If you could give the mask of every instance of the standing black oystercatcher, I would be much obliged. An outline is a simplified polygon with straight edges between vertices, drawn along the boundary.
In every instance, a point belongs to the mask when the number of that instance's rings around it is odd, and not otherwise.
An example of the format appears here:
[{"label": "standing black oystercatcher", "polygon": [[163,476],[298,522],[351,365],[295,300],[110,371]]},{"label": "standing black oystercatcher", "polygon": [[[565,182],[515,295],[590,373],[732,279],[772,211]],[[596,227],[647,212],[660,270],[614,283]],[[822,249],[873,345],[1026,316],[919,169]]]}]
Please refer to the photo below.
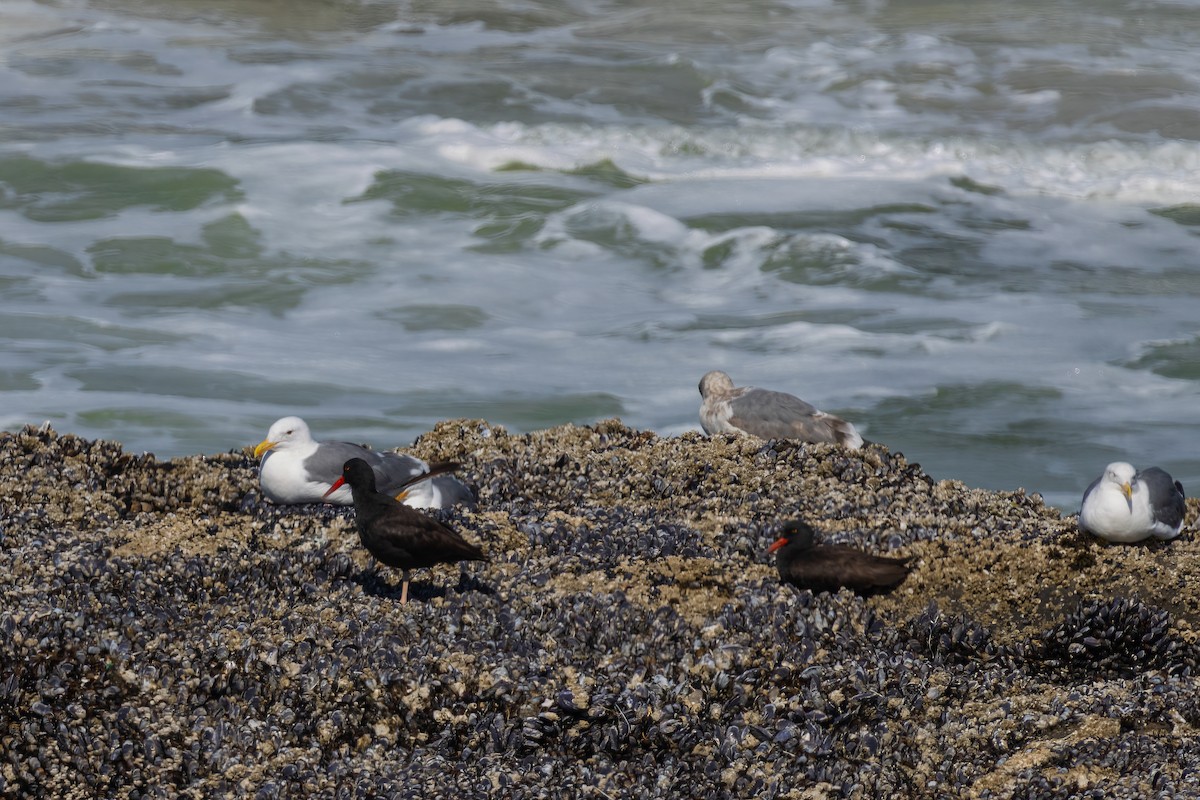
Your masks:
[{"label": "standing black oystercatcher", "polygon": [[[395,498],[377,491],[374,472],[367,462],[358,458],[353,458],[344,463],[342,474],[327,492],[332,493],[344,485],[350,485],[361,544],[378,560],[388,566],[401,569],[403,577],[401,602],[406,604],[410,569],[466,560],[487,561],[486,557],[478,547],[467,542],[448,526],[404,504]],[[447,463],[434,465],[430,472],[414,477],[413,483],[434,476],[439,468],[446,472],[458,465]]]},{"label": "standing black oystercatcher", "polygon": [[813,529],[803,521],[797,520],[786,523],[779,539],[772,544],[767,552],[777,552],[776,563],[782,581],[817,592],[826,591],[835,592],[842,586],[864,596],[886,593],[900,584],[909,575],[911,558],[896,558],[876,556],[851,547],[815,544]]}]

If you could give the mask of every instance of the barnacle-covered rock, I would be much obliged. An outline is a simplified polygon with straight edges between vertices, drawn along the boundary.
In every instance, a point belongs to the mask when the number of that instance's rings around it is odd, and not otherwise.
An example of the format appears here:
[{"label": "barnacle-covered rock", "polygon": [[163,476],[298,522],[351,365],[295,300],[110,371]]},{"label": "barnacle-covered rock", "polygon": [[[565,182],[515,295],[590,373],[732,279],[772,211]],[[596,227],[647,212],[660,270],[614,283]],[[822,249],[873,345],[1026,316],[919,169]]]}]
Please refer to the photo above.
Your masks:
[{"label": "barnacle-covered rock", "polygon": [[[396,578],[361,551],[349,508],[273,506],[260,498],[253,462],[242,452],[165,461],[40,427],[0,435],[0,796],[193,796],[666,797],[939,796],[1196,795],[1200,696],[1191,680],[1200,604],[1185,571],[1197,555],[1190,536],[1160,547],[1109,549],[1074,534],[1074,523],[1021,492],[989,492],[930,477],[901,455],[874,444],[852,454],[833,446],[691,434],[667,439],[611,421],[516,435],[480,420],[442,422],[410,448],[427,459],[459,461],[480,505],[435,513],[489,553],[488,564],[441,566],[416,577],[407,606],[399,604]],[[789,591],[765,552],[782,519],[808,517],[833,541],[915,557],[916,570],[899,590],[882,598]],[[1136,586],[1141,602],[1113,601]]]}]

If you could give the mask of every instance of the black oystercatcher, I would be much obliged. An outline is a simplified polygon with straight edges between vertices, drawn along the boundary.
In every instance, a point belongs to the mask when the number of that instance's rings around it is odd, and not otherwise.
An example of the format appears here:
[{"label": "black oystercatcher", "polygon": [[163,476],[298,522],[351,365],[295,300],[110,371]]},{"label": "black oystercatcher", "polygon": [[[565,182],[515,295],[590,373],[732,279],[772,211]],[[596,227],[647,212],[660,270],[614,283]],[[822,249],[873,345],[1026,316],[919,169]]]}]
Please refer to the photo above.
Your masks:
[{"label": "black oystercatcher", "polygon": [[911,570],[910,558],[896,558],[876,556],[851,547],[815,544],[813,529],[803,521],[796,520],[786,523],[779,539],[772,544],[767,552],[777,552],[776,563],[782,581],[817,592],[824,591],[834,592],[843,586],[863,596],[886,593],[902,583]]},{"label": "black oystercatcher", "polygon": [[[401,602],[406,604],[410,569],[466,560],[485,561],[486,557],[478,547],[467,542],[448,526],[405,505],[390,495],[376,491],[375,475],[370,465],[362,459],[352,458],[344,464],[342,474],[327,492],[333,492],[347,483],[351,489],[360,541],[376,559],[388,566],[401,569],[403,577]],[[414,478],[412,482],[422,481],[431,476],[427,473]],[[447,463],[434,466],[440,468],[452,468],[457,465]]]},{"label": "black oystercatcher", "polygon": [[1182,529],[1186,511],[1183,487],[1161,468],[1153,467],[1138,471],[1128,462],[1114,462],[1107,465],[1105,472],[1088,487],[1083,496],[1078,524],[1081,529],[1106,540],[1125,543],[1140,541],[1150,537],[1167,540],[1177,537]]},{"label": "black oystercatcher", "polygon": [[710,371],[700,380],[699,389],[702,399],[700,418],[705,433],[741,432],[764,438],[788,438],[817,443],[838,443],[850,449],[862,447],[863,440],[852,424],[836,416],[822,412],[808,403],[790,394],[753,387],[735,388],[729,375],[720,371]]},{"label": "black oystercatcher", "polygon": [[[291,416],[278,419],[270,428],[266,438],[255,447],[254,456],[262,458],[259,475],[261,488],[268,499],[277,504],[309,503],[323,501],[343,505],[351,505],[351,493],[344,488],[336,492],[326,491],[342,473],[343,464],[351,458],[361,458],[373,468],[380,491],[394,495],[414,477],[418,477],[429,470],[429,465],[420,459],[403,453],[376,452],[359,445],[346,442],[314,440],[307,424],[300,417]],[[454,476],[442,475],[436,479],[422,484],[405,499],[406,504],[418,508],[447,508],[456,503],[473,504],[472,492]]]}]

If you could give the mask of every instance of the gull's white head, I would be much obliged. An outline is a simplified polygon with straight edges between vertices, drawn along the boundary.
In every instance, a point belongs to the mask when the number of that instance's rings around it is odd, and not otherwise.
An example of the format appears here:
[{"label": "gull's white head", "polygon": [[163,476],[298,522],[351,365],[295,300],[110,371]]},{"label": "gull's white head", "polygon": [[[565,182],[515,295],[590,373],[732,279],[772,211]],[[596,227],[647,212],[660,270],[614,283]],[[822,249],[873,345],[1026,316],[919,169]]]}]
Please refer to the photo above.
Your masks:
[{"label": "gull's white head", "polygon": [[1126,462],[1111,462],[1105,469],[1103,480],[1107,483],[1115,484],[1122,492],[1126,496],[1127,500],[1131,500],[1132,494],[1132,485],[1136,476],[1136,469],[1130,464]]},{"label": "gull's white head", "polygon": [[274,449],[285,449],[289,447],[302,446],[313,442],[310,431],[305,421],[296,416],[289,416],[280,419],[273,423],[269,430],[266,438],[255,447],[254,455],[257,459],[267,452]]}]

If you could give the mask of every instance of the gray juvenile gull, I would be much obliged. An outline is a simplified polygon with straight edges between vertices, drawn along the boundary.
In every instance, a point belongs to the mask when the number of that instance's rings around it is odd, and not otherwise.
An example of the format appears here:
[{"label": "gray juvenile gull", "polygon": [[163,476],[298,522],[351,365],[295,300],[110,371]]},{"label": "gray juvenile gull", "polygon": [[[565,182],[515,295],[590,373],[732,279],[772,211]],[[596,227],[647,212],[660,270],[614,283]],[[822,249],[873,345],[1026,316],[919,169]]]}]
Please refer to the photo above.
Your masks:
[{"label": "gray juvenile gull", "polygon": [[1139,471],[1127,462],[1114,462],[1107,465],[1103,474],[1088,487],[1083,496],[1079,518],[1079,528],[1105,540],[1117,542],[1137,542],[1152,536],[1164,540],[1174,539],[1181,532],[1186,511],[1183,486],[1162,469],[1154,467]]},{"label": "gray juvenile gull", "polygon": [[822,412],[808,403],[790,394],[753,387],[736,388],[728,375],[720,371],[709,371],[700,381],[699,390],[703,400],[700,410],[701,425],[706,433],[743,432],[763,438],[789,438],[810,442],[842,444],[851,450],[862,446],[863,440],[852,424],[836,416]]},{"label": "gray juvenile gull", "polygon": [[[345,505],[354,503],[350,487],[343,486],[325,498],[326,491],[343,476],[343,465],[352,458],[361,458],[373,469],[380,490],[386,493],[396,486],[396,492],[408,480],[429,470],[427,463],[410,455],[386,452],[380,453],[352,443],[314,440],[306,423],[300,417],[290,416],[277,420],[270,428],[266,438],[255,447],[254,456],[262,458],[259,471],[260,485],[266,498],[277,504],[293,504],[323,502]],[[457,503],[474,504],[474,498],[470,490],[452,475],[440,475],[434,478],[414,484],[402,502],[416,508],[447,508]]]}]

